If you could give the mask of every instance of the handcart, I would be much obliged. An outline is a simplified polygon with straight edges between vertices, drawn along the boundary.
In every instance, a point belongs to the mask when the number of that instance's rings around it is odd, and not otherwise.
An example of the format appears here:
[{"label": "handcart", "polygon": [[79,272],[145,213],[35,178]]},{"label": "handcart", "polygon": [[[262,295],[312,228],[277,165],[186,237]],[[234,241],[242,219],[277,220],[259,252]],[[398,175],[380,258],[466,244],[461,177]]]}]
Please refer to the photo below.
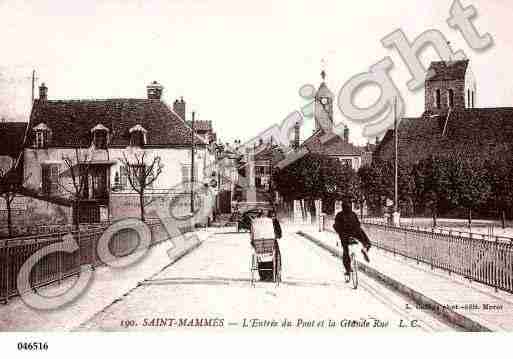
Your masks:
[{"label": "handcart", "polygon": [[281,280],[281,257],[278,244],[275,235],[272,219],[268,218],[256,218],[252,220],[250,235],[253,252],[251,258],[251,265],[250,269],[251,275],[251,284],[254,285],[255,281],[255,271],[259,273],[260,280],[265,281],[272,281],[278,285]]}]

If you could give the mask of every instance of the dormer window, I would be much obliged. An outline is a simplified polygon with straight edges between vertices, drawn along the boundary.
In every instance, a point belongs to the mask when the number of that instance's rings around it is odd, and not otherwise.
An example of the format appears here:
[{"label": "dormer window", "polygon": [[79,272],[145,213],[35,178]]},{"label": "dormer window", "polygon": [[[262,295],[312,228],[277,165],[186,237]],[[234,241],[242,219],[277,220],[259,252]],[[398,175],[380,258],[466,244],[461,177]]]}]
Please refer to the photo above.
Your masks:
[{"label": "dormer window", "polygon": [[106,127],[101,124],[97,124],[91,131],[93,135],[92,138],[93,144],[96,149],[107,149],[108,139],[108,135],[109,131]]},{"label": "dormer window", "polygon": [[136,125],[129,130],[130,136],[130,146],[135,147],[144,147],[146,143],[147,137],[147,130],[145,129],[140,125]]},{"label": "dormer window", "polygon": [[48,145],[51,133],[50,130],[46,124],[42,123],[37,126],[33,128],[34,134],[34,147],[37,148],[46,148]]}]

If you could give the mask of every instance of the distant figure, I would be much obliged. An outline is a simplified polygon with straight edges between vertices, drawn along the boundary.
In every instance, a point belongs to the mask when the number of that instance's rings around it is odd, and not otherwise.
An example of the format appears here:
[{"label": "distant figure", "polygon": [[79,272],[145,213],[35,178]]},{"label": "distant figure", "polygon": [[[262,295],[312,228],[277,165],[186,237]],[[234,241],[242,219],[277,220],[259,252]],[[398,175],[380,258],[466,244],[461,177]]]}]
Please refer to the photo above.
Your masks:
[{"label": "distant figure", "polygon": [[369,239],[361,227],[357,215],[352,210],[350,202],[344,201],[341,212],[337,213],[333,227],[339,236],[343,250],[343,262],[345,269],[346,282],[347,280],[348,282],[351,271],[352,273],[351,260],[349,254],[349,245],[351,240],[354,239],[358,240],[363,246],[362,253],[366,261],[369,262],[368,252],[371,246]]},{"label": "distant figure", "polygon": [[281,226],[276,216],[276,212],[273,210],[269,210],[268,215],[268,217],[272,219],[275,233],[275,239],[279,239],[282,238],[282,231]]}]

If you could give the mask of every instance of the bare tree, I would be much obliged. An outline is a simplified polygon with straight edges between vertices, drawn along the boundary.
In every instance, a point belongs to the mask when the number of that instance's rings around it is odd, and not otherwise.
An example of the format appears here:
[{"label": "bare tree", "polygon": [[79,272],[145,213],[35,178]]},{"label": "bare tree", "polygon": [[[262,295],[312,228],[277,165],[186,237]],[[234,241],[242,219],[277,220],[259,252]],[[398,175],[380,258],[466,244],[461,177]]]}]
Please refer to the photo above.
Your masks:
[{"label": "bare tree", "polygon": [[9,238],[13,236],[12,219],[12,203],[21,190],[23,185],[26,181],[23,177],[23,175],[18,172],[17,167],[17,162],[11,160],[5,165],[0,167],[0,195],[4,200],[6,204],[7,214],[8,236]]},{"label": "bare tree", "polygon": [[127,158],[125,153],[123,153],[122,165],[126,168],[127,176],[130,186],[134,191],[138,193],[140,209],[140,217],[142,221],[145,221],[145,205],[150,204],[144,200],[146,189],[150,187],[155,182],[162,172],[164,166],[162,165],[160,156],[155,156],[151,161],[147,161],[146,151],[141,154],[134,153],[132,162]]},{"label": "bare tree", "polygon": [[[89,155],[87,150],[81,150],[78,144],[74,147],[74,155],[64,155],[62,158],[64,164],[66,168],[62,176],[59,176],[59,187],[70,196],[73,202],[73,221],[76,229],[79,229],[80,221],[80,210],[82,201],[87,195],[85,192],[87,188],[88,175],[91,161],[90,155]],[[63,183],[64,178],[69,178],[69,181]]]}]

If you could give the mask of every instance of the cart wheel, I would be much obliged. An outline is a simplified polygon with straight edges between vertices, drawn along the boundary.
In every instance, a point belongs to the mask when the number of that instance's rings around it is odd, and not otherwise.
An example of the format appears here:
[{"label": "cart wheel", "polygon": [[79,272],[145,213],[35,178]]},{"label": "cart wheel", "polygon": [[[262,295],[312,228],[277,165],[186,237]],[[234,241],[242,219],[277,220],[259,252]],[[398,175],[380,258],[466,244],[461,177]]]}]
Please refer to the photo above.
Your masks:
[{"label": "cart wheel", "polygon": [[282,271],[282,267],[281,256],[278,260],[278,267],[277,271],[278,277],[278,282],[279,284],[282,280],[281,271]]},{"label": "cart wheel", "polygon": [[278,271],[278,279],[281,284],[282,278],[282,274],[281,276],[282,270],[282,265],[281,256],[279,260]]},{"label": "cart wheel", "polygon": [[277,282],[277,273],[278,269],[277,262],[277,258],[276,253],[274,253],[273,258],[273,280],[276,284]]}]

